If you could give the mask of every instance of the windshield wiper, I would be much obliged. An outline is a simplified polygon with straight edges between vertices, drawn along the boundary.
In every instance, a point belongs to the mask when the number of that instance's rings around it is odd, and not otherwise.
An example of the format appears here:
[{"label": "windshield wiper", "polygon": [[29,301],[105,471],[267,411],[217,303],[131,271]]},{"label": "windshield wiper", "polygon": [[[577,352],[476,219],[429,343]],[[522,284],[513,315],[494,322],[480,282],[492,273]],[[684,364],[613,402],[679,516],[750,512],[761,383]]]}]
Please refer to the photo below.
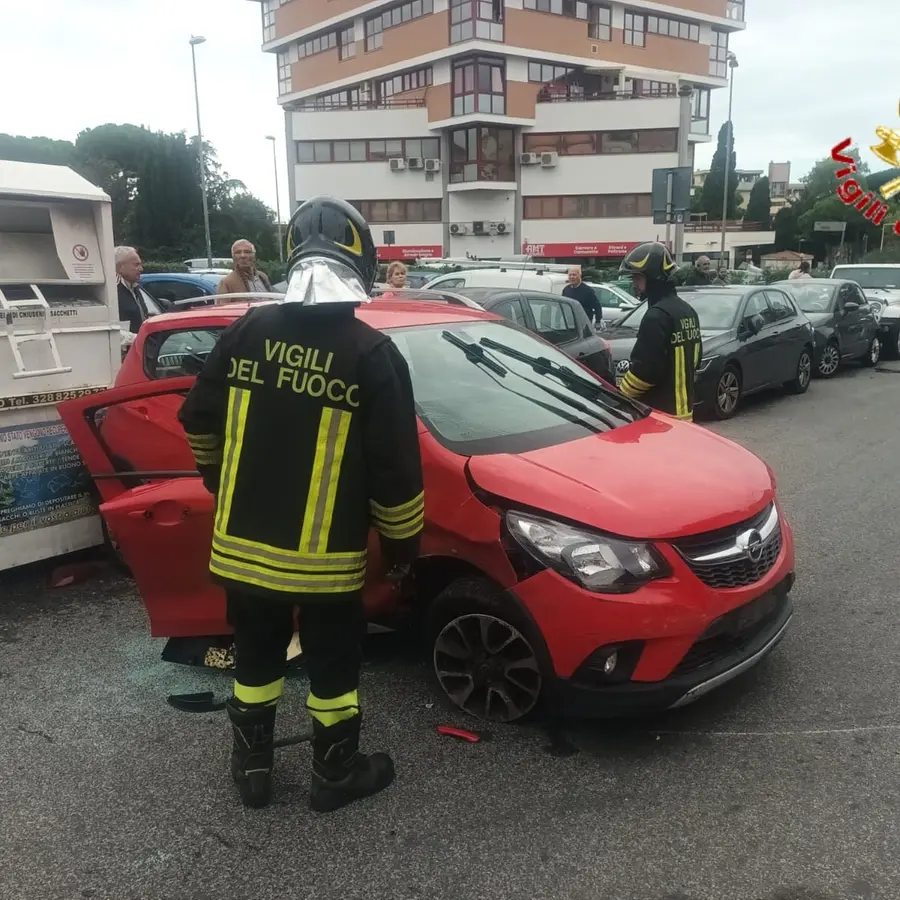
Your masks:
[{"label": "windshield wiper", "polygon": [[463,351],[468,359],[473,363],[482,365],[496,374],[504,377],[509,371],[499,363],[487,356],[482,348],[476,344],[464,340],[457,335],[445,329],[442,333],[442,338]]},{"label": "windshield wiper", "polygon": [[569,387],[577,386],[589,390],[594,394],[606,390],[602,385],[571,371],[567,368],[544,357],[532,356],[489,338],[481,338],[479,344],[490,349],[531,366],[536,372],[555,375]]}]

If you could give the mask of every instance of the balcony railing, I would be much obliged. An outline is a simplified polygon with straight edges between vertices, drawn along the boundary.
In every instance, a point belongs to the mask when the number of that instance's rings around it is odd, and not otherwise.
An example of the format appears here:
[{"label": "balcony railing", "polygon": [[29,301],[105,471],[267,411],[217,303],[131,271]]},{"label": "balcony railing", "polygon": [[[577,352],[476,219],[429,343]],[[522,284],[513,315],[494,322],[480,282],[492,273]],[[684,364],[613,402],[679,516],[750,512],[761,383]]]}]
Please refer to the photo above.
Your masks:
[{"label": "balcony railing", "polygon": [[[767,226],[763,223],[753,222],[748,222],[741,220],[725,220],[726,231],[755,232],[760,232],[769,230]],[[722,222],[718,221],[705,220],[695,222],[685,223],[684,227],[685,231],[694,232],[713,232],[717,233],[722,231]]]},{"label": "balcony railing", "polygon": [[390,98],[381,100],[316,101],[299,102],[290,107],[291,111],[304,112],[335,111],[380,110],[422,108],[426,106],[425,98]]},{"label": "balcony railing", "polygon": [[450,166],[450,183],[455,184],[487,182],[515,182],[515,167],[513,163],[483,162],[453,162]]},{"label": "balcony railing", "polygon": [[607,101],[614,100],[633,100],[671,98],[676,97],[676,90],[673,85],[671,90],[664,89],[640,94],[623,91],[591,91],[571,85],[567,87],[563,86],[544,87],[539,93],[536,101],[540,103],[552,102]]}]

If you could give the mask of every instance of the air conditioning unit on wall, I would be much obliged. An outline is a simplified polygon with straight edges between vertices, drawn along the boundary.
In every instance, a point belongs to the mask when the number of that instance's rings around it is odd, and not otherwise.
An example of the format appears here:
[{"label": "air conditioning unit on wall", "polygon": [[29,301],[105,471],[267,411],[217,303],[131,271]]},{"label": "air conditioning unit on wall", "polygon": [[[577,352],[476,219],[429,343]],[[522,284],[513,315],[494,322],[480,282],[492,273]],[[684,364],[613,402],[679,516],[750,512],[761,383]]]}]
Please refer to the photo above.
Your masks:
[{"label": "air conditioning unit on wall", "polygon": [[454,223],[450,225],[450,234],[456,236],[468,234],[469,230],[468,226],[466,224],[458,223]]},{"label": "air conditioning unit on wall", "polygon": [[489,226],[490,234],[505,235],[508,231],[508,225],[504,222],[492,222]]},{"label": "air conditioning unit on wall", "polygon": [[440,159],[424,159],[424,168],[426,172],[435,172],[439,171],[441,167],[441,163]]},{"label": "air conditioning unit on wall", "polygon": [[489,224],[482,221],[474,221],[472,224],[473,235],[480,236],[490,235]]},{"label": "air conditioning unit on wall", "polygon": [[406,160],[407,168],[411,170],[419,170],[424,169],[425,165],[425,160],[422,158],[408,158]]},{"label": "air conditioning unit on wall", "polygon": [[395,172],[404,171],[407,167],[406,160],[399,158],[394,158],[389,161],[390,172]]},{"label": "air conditioning unit on wall", "polygon": [[541,155],[537,153],[528,152],[520,154],[520,165],[537,165],[542,160],[540,159]]},{"label": "air conditioning unit on wall", "polygon": [[558,159],[558,152],[548,151],[550,152],[544,152],[540,154],[540,160],[541,166],[547,168],[556,166]]}]

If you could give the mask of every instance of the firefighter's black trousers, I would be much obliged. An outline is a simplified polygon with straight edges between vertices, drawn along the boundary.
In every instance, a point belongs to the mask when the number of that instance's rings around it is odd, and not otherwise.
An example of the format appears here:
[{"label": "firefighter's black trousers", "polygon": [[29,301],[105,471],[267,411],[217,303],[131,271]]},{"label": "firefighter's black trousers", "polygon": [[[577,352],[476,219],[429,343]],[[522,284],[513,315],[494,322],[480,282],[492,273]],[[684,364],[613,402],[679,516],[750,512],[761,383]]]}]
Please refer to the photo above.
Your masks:
[{"label": "firefighter's black trousers", "polygon": [[281,692],[280,683],[285,673],[287,651],[294,632],[293,616],[296,603],[299,608],[298,625],[299,639],[310,684],[310,712],[317,718],[315,707],[331,710],[326,725],[343,718],[358,712],[357,692],[365,623],[361,592],[336,598],[332,595],[308,595],[298,602],[292,597],[283,602],[228,588],[227,593],[227,620],[234,630],[236,698],[248,706],[277,701]]}]

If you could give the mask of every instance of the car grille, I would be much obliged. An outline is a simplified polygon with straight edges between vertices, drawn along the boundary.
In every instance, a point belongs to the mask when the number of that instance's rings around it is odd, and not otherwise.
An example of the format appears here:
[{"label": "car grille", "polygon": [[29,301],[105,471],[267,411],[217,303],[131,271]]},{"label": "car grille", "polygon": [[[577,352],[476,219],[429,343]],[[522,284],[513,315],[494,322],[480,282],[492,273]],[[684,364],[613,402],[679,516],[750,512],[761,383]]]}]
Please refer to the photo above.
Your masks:
[{"label": "car grille", "polygon": [[694,644],[673,672],[673,676],[686,675],[712,664],[724,657],[738,652],[765,631],[781,614],[788,601],[785,593],[770,592],[716,619]]},{"label": "car grille", "polygon": [[[781,526],[774,504],[769,504],[761,513],[737,525],[674,542],[674,546],[694,573],[704,584],[717,589],[738,588],[751,585],[759,581],[772,569],[780,554],[783,542]],[[754,541],[748,540],[754,534]]]}]

